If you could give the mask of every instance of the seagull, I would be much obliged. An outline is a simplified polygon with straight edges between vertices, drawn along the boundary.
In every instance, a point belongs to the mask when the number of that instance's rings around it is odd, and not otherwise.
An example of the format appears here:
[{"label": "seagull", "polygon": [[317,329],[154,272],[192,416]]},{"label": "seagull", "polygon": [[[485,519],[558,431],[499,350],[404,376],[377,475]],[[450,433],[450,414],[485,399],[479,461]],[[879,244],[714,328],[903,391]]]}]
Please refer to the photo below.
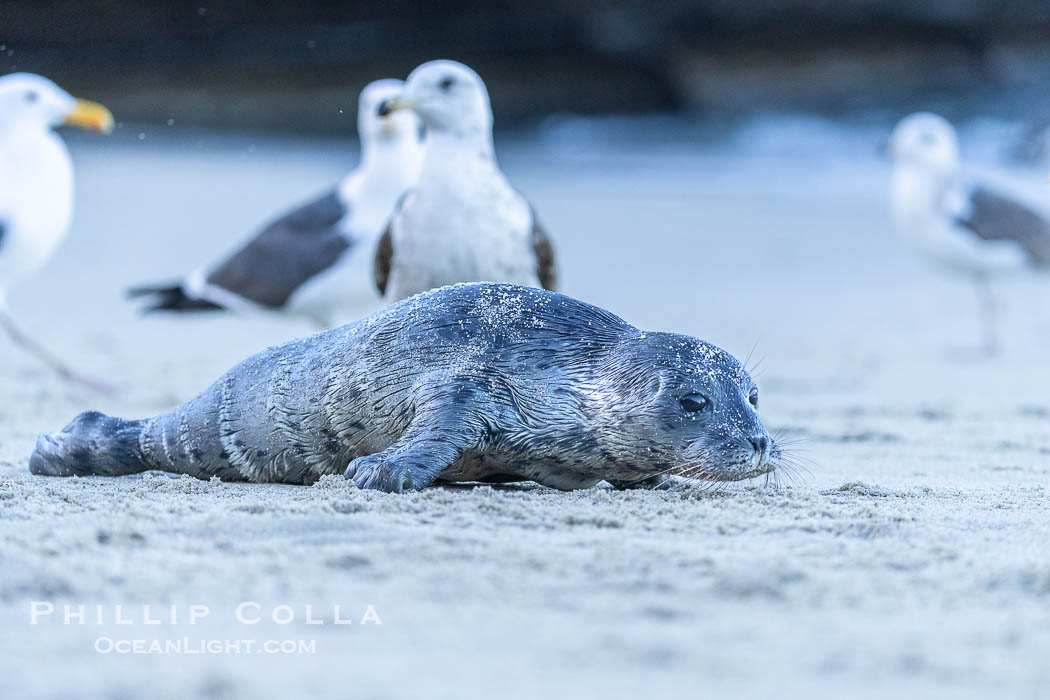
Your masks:
[{"label": "seagull", "polygon": [[377,80],[366,86],[359,96],[358,127],[361,149],[361,163],[331,190],[271,222],[243,246],[214,267],[194,271],[178,284],[140,287],[128,291],[131,298],[148,297],[147,311],[195,312],[225,310],[246,312],[265,310],[312,318],[319,326],[330,326],[329,315],[345,307],[362,303],[361,292],[373,297],[370,272],[376,244],[399,198],[416,181],[423,157],[423,130],[418,118],[412,113],[379,114],[379,105],[402,89],[402,80]]},{"label": "seagull", "polygon": [[554,290],[558,282],[553,247],[529,203],[511,186],[495,161],[492,133],[492,114],[486,87],[476,72],[459,62],[439,60],[422,64],[410,74],[401,93],[386,100],[380,108],[384,114],[409,109],[419,114],[427,131],[427,144],[419,181],[401,200],[375,252],[375,282],[386,301],[390,303],[436,287],[463,282],[505,282]]},{"label": "seagull", "polygon": [[106,133],[112,130],[114,123],[111,113],[102,105],[74,98],[50,80],[36,74],[12,73],[0,78],[0,324],[13,341],[49,365],[65,379],[105,391],[105,386],[76,372],[23,332],[10,315],[6,293],[13,286],[33,275],[47,262],[67,235],[73,213],[73,171],[71,157],[62,139],[52,130],[57,126],[69,125]]},{"label": "seagull", "polygon": [[982,353],[991,357],[999,353],[1000,345],[997,328],[998,307],[990,280],[1026,269],[1050,269],[1050,220],[1019,201],[978,181],[965,178],[959,173],[959,146],[955,129],[947,120],[935,114],[923,112],[910,115],[899,122],[893,131],[888,144],[889,153],[894,163],[890,194],[891,214],[898,229],[917,246],[920,251],[950,271],[968,277],[976,287],[981,310],[983,333]]}]

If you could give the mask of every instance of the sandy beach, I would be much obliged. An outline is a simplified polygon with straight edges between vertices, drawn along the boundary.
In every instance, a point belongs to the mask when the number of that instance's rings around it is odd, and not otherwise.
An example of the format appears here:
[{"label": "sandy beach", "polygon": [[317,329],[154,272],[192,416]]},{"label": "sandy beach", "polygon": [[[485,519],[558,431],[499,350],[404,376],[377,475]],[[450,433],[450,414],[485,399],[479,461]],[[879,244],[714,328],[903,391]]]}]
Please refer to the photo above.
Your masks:
[{"label": "sandy beach", "polygon": [[[766,427],[784,432],[809,471],[783,475],[780,485],[740,482],[712,492],[701,484],[664,492],[588,490],[565,494],[533,485],[436,488],[401,496],[360,491],[338,477],[307,487],[218,483],[153,474],[116,479],[31,477],[26,466],[37,434],[58,429],[84,409],[135,418],[164,411],[198,393],[237,361],[270,345],[314,331],[309,323],[270,317],[143,318],[121,295],[128,285],[177,277],[235,245],[270,215],[329,186],[357,157],[343,142],[127,128],[108,140],[77,137],[71,145],[77,169],[77,215],[68,243],[40,277],[11,293],[11,307],[24,326],[77,366],[117,383],[120,393],[104,398],[68,385],[0,338],[0,695],[17,698],[175,698],[344,697],[381,698],[552,697],[887,697],[1043,697],[1050,682],[1050,391],[1050,277],[1003,283],[1005,353],[992,361],[966,359],[978,338],[976,302],[969,286],[919,262],[891,231],[886,204],[888,165],[876,159],[866,133],[845,135],[824,151],[751,137],[753,146],[567,147],[564,138],[524,135],[498,142],[501,163],[538,211],[559,248],[565,292],[609,309],[641,328],[689,333],[720,345],[755,366]],[[313,650],[119,654],[98,640],[189,641],[314,641]],[[1001,171],[1050,203],[1044,170]],[[63,606],[82,606],[86,619],[65,624]]]}]

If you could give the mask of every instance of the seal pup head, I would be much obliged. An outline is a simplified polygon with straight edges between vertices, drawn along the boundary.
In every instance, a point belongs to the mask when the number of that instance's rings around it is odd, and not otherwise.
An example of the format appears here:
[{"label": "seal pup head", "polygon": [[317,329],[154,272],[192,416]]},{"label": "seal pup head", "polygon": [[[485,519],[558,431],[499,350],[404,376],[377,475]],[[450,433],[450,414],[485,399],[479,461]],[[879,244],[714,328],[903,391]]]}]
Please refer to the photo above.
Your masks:
[{"label": "seal pup head", "polygon": [[599,389],[596,398],[605,405],[595,412],[603,426],[599,432],[602,449],[627,470],[623,477],[643,478],[663,473],[716,481],[734,481],[768,474],[778,468],[782,453],[758,416],[759,392],[754,380],[736,358],[716,346],[688,336],[666,333],[641,333],[619,343],[599,369]]}]

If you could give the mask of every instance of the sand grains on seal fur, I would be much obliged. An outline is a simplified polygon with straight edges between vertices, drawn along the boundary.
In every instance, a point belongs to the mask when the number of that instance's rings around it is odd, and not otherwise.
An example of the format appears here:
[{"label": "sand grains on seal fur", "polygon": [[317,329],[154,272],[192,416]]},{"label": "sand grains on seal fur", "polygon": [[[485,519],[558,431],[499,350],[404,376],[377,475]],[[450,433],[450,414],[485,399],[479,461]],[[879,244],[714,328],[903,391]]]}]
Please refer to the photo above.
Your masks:
[{"label": "sand grains on seal fur", "polygon": [[203,393],[164,415],[130,421],[93,412],[83,413],[59,433],[40,436],[29,464],[33,473],[59,476],[129,474],[153,469],[201,477],[260,482],[313,483],[324,475],[343,472],[361,488],[400,492],[444,481],[532,481],[563,490],[589,487],[604,479],[618,485],[655,485],[666,474],[730,481],[768,473],[777,468],[781,454],[757,414],[757,386],[740,363],[727,352],[690,336],[640,331],[607,311],[560,294],[527,287],[482,283],[450,286],[418,295],[355,323],[269,349],[237,365]]}]

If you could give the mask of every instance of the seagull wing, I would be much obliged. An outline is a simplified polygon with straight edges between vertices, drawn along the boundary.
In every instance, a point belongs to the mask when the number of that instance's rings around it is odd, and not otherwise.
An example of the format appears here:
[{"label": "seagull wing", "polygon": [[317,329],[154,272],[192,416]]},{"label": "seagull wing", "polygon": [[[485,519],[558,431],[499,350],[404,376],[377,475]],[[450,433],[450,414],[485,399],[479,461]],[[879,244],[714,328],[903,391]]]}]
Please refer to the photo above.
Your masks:
[{"label": "seagull wing", "polygon": [[376,286],[381,296],[385,295],[394,258],[394,252],[392,234],[391,230],[394,222],[402,210],[408,198],[415,191],[407,190],[400,198],[395,206],[389,221],[377,244],[373,267]]},{"label": "seagull wing", "polygon": [[347,209],[334,190],[292,211],[270,224],[254,238],[210,273],[206,279],[207,283],[221,288],[260,305],[273,308],[282,306],[302,284],[335,264],[351,245],[338,226],[347,213]]},{"label": "seagull wing", "polygon": [[1021,248],[1032,263],[1039,266],[1050,266],[1050,221],[1026,206],[986,187],[978,185],[971,190],[965,211],[955,217],[956,223],[975,233],[981,240],[1012,242]]},{"label": "seagull wing", "polygon": [[533,222],[532,239],[532,246],[537,260],[537,275],[544,289],[551,291],[556,291],[558,282],[557,265],[553,246],[545,230],[536,217],[535,211],[530,205],[530,210]]},{"label": "seagull wing", "polygon": [[386,229],[378,241],[374,263],[374,273],[376,286],[381,296],[385,295],[393,256],[393,249],[392,238],[389,223]]}]

